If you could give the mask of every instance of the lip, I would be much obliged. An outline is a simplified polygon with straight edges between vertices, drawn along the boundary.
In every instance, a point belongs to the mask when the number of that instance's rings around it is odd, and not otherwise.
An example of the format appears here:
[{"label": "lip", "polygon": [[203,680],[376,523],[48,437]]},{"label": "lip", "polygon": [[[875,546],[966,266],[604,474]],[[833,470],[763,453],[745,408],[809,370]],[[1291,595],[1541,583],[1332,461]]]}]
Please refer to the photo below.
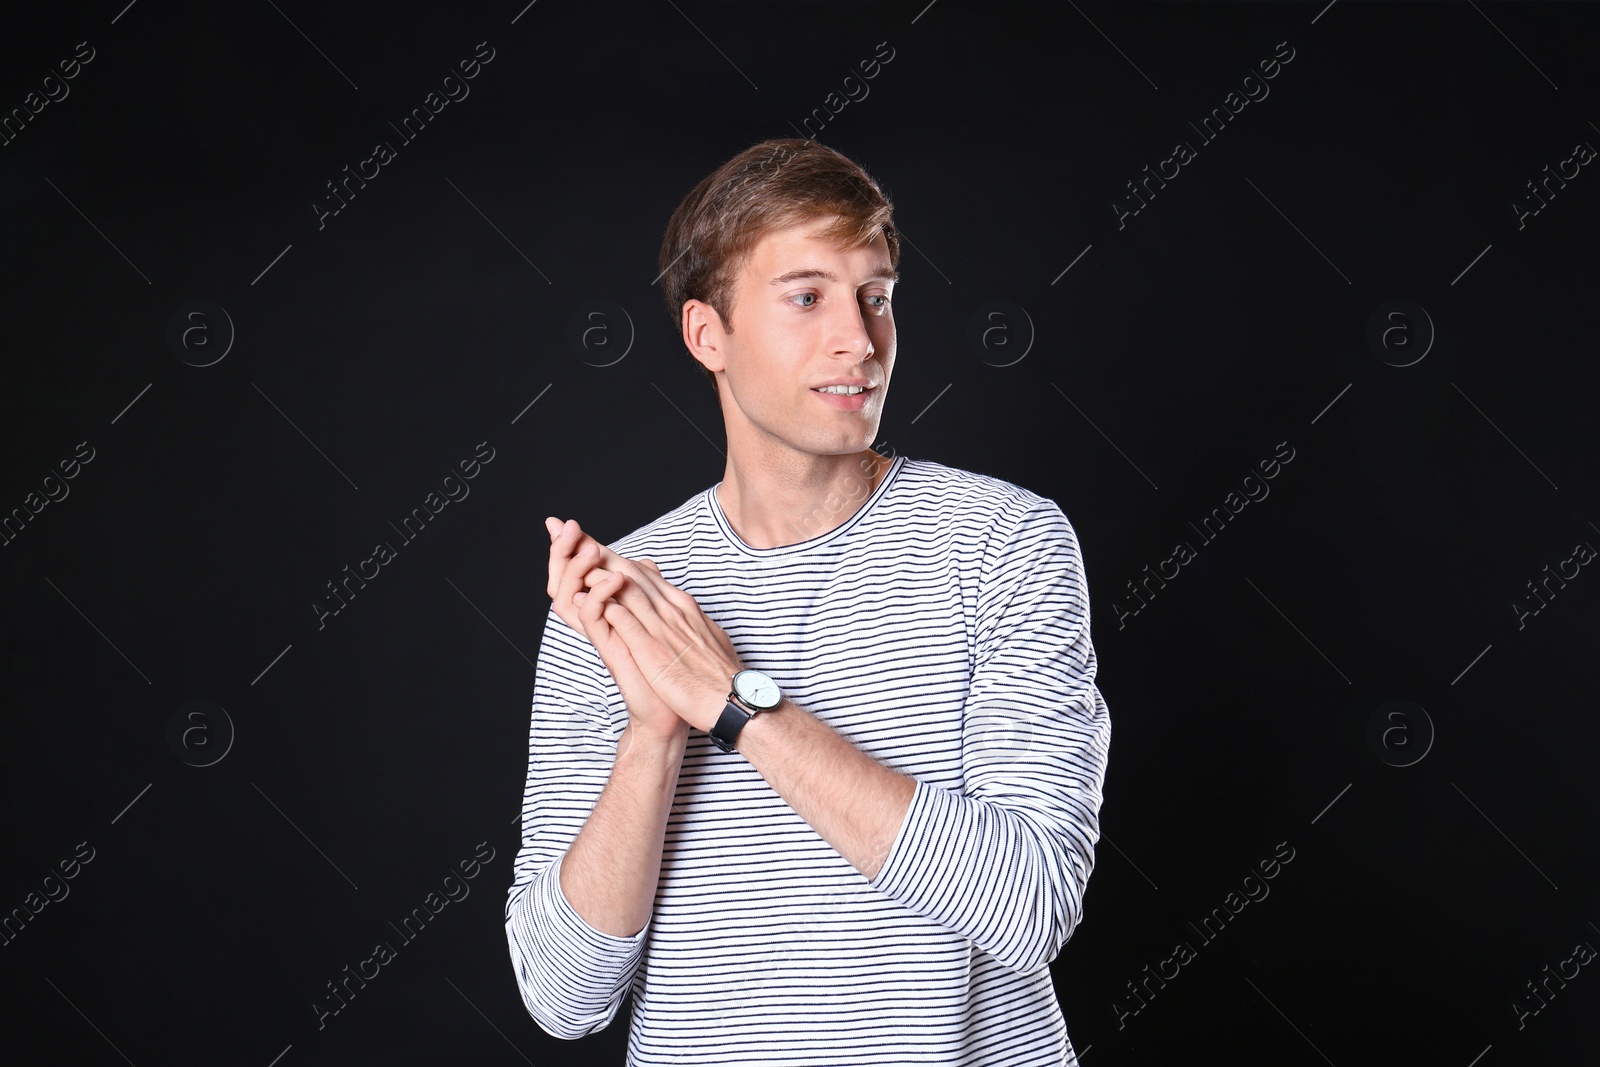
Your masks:
[{"label": "lip", "polygon": [[[868,399],[875,391],[875,387],[869,384],[863,388],[863,392],[853,395],[845,395],[817,392],[818,387],[814,387],[811,391],[824,402],[838,409],[850,411],[858,411],[864,408]],[[827,383],[828,384],[860,384],[848,382]]]}]

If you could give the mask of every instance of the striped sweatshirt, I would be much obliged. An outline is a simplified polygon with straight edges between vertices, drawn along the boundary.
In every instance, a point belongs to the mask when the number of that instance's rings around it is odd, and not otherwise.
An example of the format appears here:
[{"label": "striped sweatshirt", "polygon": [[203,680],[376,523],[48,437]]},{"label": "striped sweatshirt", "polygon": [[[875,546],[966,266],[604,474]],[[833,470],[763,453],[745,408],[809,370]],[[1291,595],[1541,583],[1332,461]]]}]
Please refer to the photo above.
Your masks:
[{"label": "striped sweatshirt", "polygon": [[792,701],[918,785],[889,852],[873,880],[865,878],[788,805],[741,754],[718,751],[706,734],[691,730],[666,831],[659,885],[648,924],[631,938],[599,932],[581,918],[559,888],[560,864],[607,780],[628,712],[593,645],[549,610],[536,667],[521,838],[504,916],[511,959],[525,1007],[545,1032],[570,1040],[606,1027],[633,994],[627,1064],[948,1065],[1077,1065],[1048,968],[1080,921],[1094,854],[1110,735],[1108,709],[1097,687],[1087,587],[1076,533],[1055,501],[994,477],[897,455],[879,485],[829,531],[786,546],[754,549],[732,530],[713,486],[609,546],[627,558],[649,557],[727,633],[745,666],[769,674]]}]

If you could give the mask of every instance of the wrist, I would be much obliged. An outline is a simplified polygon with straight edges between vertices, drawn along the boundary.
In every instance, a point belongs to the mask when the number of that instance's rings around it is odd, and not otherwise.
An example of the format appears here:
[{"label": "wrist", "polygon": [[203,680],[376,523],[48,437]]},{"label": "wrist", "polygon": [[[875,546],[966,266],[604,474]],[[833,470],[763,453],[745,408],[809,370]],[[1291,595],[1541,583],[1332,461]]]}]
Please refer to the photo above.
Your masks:
[{"label": "wrist", "polygon": [[688,723],[680,719],[666,728],[645,725],[631,718],[617,742],[616,756],[619,760],[631,754],[632,758],[680,760],[686,748],[689,729]]},{"label": "wrist", "polygon": [[756,713],[747,721],[740,732],[735,745],[736,750],[745,753],[752,747],[759,747],[770,742],[773,737],[783,729],[797,708],[788,697],[784,695],[776,706]]},{"label": "wrist", "polygon": [[739,740],[754,721],[775,711],[785,699],[781,689],[771,677],[757,669],[741,668],[732,677],[731,691],[722,698],[721,705],[715,716],[702,727],[710,736],[713,743],[724,752],[739,751]]}]

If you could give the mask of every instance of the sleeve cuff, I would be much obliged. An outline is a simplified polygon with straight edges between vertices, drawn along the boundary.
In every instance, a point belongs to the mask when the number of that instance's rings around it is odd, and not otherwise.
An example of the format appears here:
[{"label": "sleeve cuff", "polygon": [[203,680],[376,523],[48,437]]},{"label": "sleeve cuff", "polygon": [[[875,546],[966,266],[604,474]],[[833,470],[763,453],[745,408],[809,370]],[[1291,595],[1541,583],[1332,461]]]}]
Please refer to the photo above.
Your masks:
[{"label": "sleeve cuff", "polygon": [[1058,878],[1048,871],[1057,861],[1052,847],[1041,842],[1028,817],[995,804],[920,781],[905,820],[872,886],[915,914],[964,937],[1010,970],[1028,974],[1047,966],[1065,940],[1065,904]]},{"label": "sleeve cuff", "polygon": [[612,935],[595,929],[571,906],[560,886],[561,865],[565,857],[564,852],[551,865],[543,881],[544,913],[549,916],[557,941],[572,947],[574,960],[597,963],[616,962],[627,964],[640,952],[650,930],[650,919],[638,933],[631,936]]},{"label": "sleeve cuff", "polygon": [[[926,894],[929,887],[917,884],[926,878],[924,871],[928,868],[923,841],[927,835],[949,825],[959,817],[954,796],[947,791],[918,779],[908,810],[885,860],[871,884],[886,896],[910,904]],[[954,841],[954,835],[940,834],[948,842]]]}]

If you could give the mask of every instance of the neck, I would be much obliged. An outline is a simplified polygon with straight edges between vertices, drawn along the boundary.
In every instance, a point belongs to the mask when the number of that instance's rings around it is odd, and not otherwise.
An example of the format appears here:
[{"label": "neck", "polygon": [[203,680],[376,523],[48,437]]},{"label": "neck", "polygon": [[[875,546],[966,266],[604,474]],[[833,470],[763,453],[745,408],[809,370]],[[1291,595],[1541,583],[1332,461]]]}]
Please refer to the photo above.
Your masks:
[{"label": "neck", "polygon": [[866,450],[859,453],[831,456],[806,456],[804,464],[775,466],[740,463],[731,453],[722,483],[715,489],[722,511],[741,540],[753,548],[773,548],[799,543],[838,528],[853,516],[880,485],[894,459]]}]

